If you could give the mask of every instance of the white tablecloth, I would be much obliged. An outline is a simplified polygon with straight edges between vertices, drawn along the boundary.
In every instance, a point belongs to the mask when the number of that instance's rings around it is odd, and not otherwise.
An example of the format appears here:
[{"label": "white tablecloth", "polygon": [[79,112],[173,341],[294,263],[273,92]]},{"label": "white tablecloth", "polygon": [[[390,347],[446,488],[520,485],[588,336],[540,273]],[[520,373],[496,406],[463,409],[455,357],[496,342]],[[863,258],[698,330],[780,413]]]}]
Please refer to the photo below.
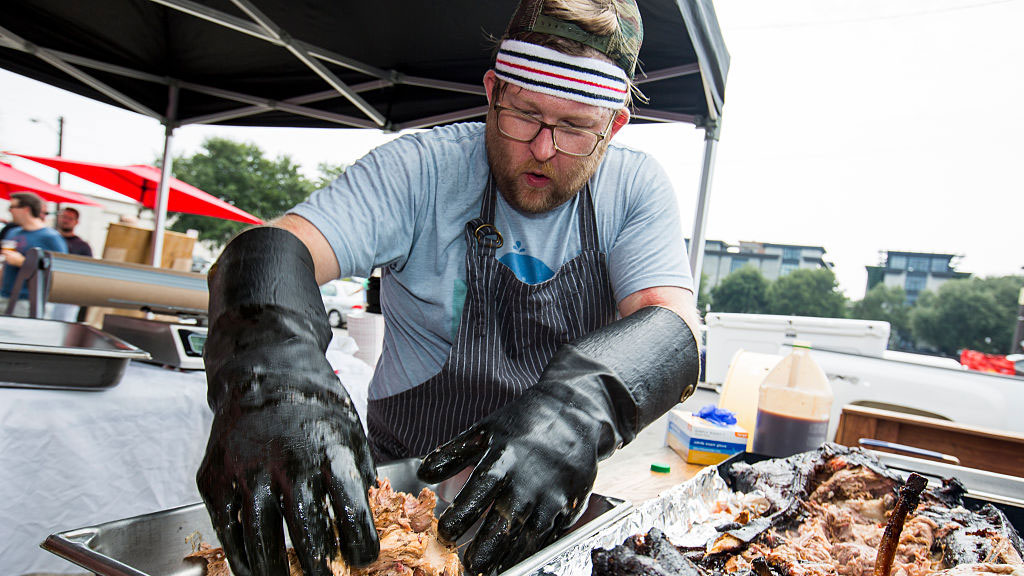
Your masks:
[{"label": "white tablecloth", "polygon": [[[38,547],[40,543],[50,534],[175,507],[200,501],[194,476],[204,453],[212,417],[206,402],[205,372],[180,372],[133,361],[118,386],[98,392],[0,388],[0,573],[17,575],[32,572],[80,573],[84,570]],[[351,356],[350,342],[333,345],[327,356],[361,412],[365,415],[366,389],[373,369]]]}]

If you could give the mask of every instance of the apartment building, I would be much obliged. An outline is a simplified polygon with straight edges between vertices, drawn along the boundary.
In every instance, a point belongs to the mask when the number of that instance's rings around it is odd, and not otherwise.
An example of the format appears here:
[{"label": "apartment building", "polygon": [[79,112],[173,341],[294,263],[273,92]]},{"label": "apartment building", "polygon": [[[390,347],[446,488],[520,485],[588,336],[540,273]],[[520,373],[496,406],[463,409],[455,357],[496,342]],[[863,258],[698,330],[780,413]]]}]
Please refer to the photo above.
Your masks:
[{"label": "apartment building", "polygon": [[[825,248],[820,246],[797,245],[742,241],[737,244],[731,244],[716,240],[706,240],[702,272],[707,278],[706,290],[711,290],[732,272],[745,266],[752,266],[758,269],[767,280],[771,281],[798,269],[832,268],[833,264],[826,258]],[[689,250],[689,239],[686,244]]]},{"label": "apartment building", "polygon": [[880,283],[893,287],[899,286],[905,288],[908,304],[914,304],[923,290],[936,291],[942,284],[952,279],[967,278],[971,274],[955,271],[958,255],[946,254],[894,251],[883,251],[880,255],[879,266],[867,266],[867,290]]}]

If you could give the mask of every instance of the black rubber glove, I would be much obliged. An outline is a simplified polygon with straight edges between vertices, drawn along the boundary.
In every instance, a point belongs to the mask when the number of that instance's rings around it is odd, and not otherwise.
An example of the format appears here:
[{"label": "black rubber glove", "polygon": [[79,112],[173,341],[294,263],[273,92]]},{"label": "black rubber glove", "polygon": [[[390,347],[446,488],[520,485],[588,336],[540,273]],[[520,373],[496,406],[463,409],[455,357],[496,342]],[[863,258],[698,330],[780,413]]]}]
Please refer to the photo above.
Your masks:
[{"label": "black rubber glove", "polygon": [[[362,425],[348,395],[324,356],[332,335],[316,281],[312,258],[304,244],[289,232],[274,228],[249,229],[229,243],[210,274],[209,332],[204,354],[208,385],[208,401],[215,415],[205,457],[197,474],[197,483],[235,576],[288,574],[282,519],[286,523],[304,573],[308,576],[330,575],[328,561],[339,550],[350,565],[364,565],[376,559],[380,546],[369,508],[367,491],[376,478],[375,470]],[[337,538],[330,514],[333,509]]]},{"label": "black rubber glove", "polygon": [[440,482],[470,465],[477,464],[467,483],[439,520],[439,536],[453,543],[491,506],[490,510],[465,555],[466,567],[474,574],[506,569],[549,543],[574,522],[584,510],[597,473],[598,462],[635,437],[640,430],[693,392],[699,373],[699,354],[691,331],[679,316],[666,308],[648,307],[560,348],[536,384],[517,399],[426,456],[418,475],[427,482]]}]

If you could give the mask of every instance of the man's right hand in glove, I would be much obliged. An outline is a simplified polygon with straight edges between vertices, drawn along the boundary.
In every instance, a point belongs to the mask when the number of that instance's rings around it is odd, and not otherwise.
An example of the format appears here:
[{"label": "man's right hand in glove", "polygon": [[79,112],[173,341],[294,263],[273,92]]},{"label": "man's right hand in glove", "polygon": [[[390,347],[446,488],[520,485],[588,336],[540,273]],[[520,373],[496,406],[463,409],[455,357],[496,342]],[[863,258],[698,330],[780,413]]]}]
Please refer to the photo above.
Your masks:
[{"label": "man's right hand in glove", "polygon": [[380,547],[366,496],[376,474],[363,429],[346,392],[323,356],[332,336],[315,278],[313,261],[305,245],[289,232],[274,228],[255,228],[240,235],[227,246],[210,275],[209,333],[204,354],[213,422],[206,454],[197,475],[197,483],[235,576],[288,574],[282,522],[286,524],[300,563],[306,576],[330,575],[329,562],[339,551],[349,565],[362,566],[376,559]]}]

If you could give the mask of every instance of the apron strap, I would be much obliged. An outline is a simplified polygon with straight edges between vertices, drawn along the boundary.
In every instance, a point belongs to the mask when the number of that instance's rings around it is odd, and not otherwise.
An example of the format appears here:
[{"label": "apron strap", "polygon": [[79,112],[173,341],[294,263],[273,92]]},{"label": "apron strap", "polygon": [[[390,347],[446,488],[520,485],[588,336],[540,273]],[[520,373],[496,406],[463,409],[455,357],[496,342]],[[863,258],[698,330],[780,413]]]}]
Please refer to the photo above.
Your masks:
[{"label": "apron strap", "polygon": [[503,237],[494,225],[495,218],[496,186],[493,176],[489,174],[482,204],[480,216],[467,222],[466,231],[470,242],[475,245],[475,249],[486,255],[494,256],[497,248],[503,246]]},{"label": "apron strap", "polygon": [[577,220],[579,229],[581,250],[586,251],[599,251],[599,244],[596,217],[591,190],[590,182],[588,181],[578,194],[579,198],[577,214],[578,216]]},{"label": "apron strap", "polygon": [[[467,230],[482,250],[486,253],[494,254],[503,244],[503,237],[494,224],[495,220],[497,197],[497,188],[493,176],[489,174],[479,217],[474,219],[467,223]],[[599,251],[598,229],[590,183],[588,180],[578,193],[577,212],[577,221],[581,251]]]}]

